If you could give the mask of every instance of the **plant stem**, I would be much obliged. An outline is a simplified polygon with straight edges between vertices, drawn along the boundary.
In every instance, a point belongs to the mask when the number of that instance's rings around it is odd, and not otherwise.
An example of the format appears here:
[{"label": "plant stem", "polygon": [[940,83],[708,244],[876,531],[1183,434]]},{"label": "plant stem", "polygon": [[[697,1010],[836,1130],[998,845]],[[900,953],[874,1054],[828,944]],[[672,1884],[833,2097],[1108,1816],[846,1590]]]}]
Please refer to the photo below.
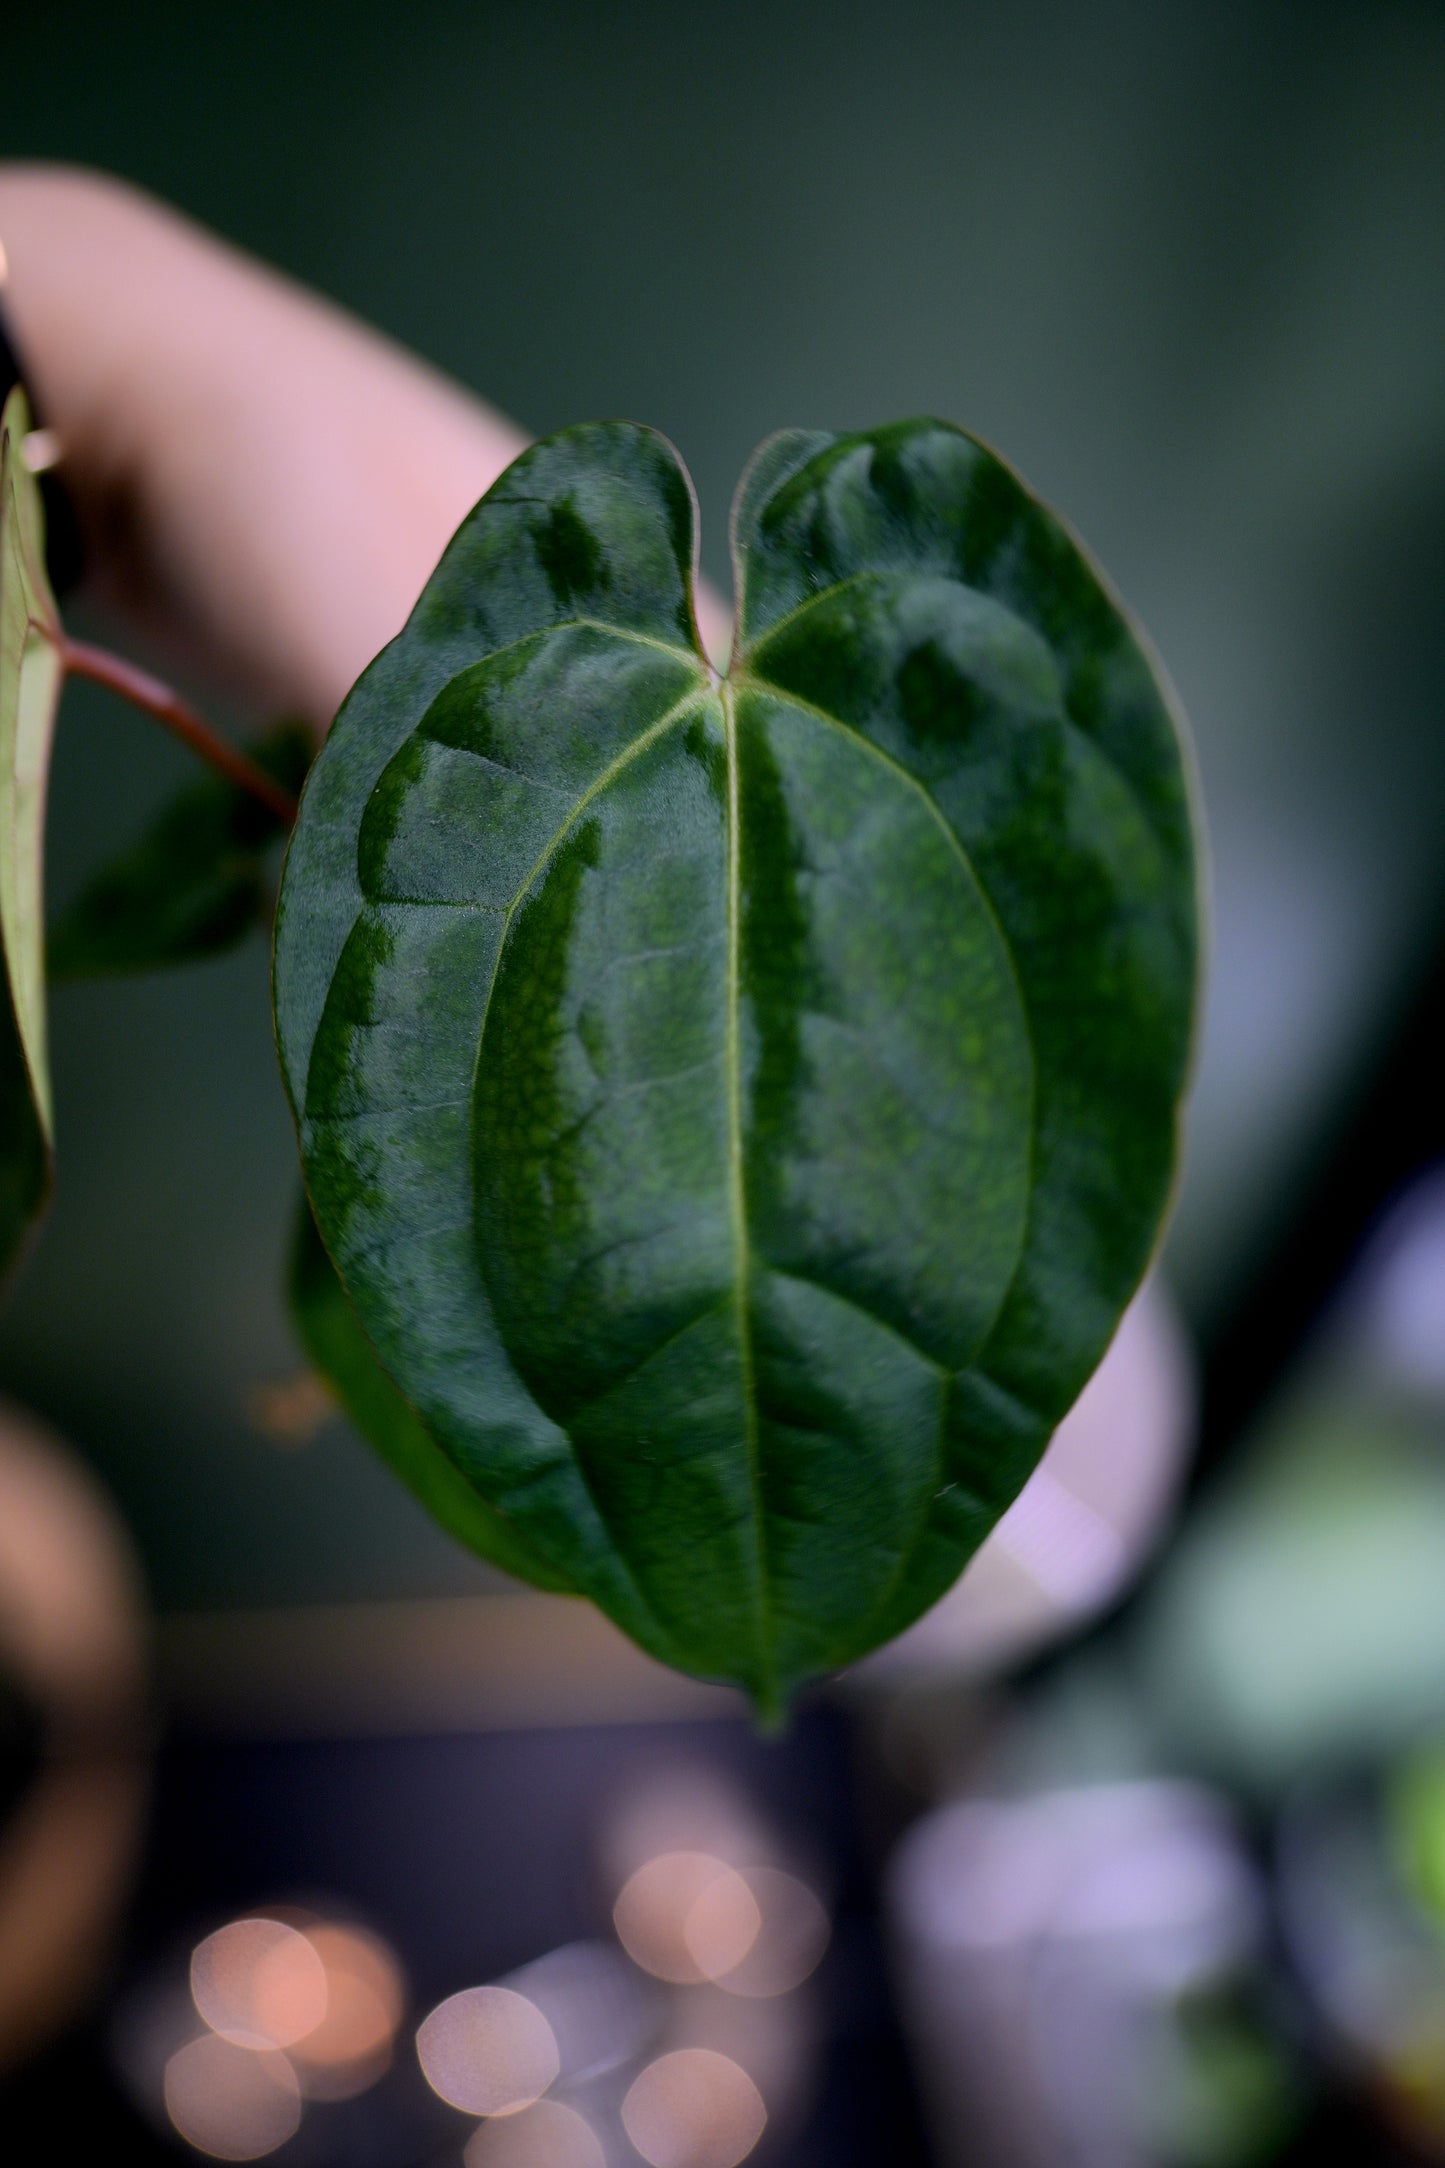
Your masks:
[{"label": "plant stem", "polygon": [[264,803],[287,829],[295,825],[297,801],[219,734],[170,687],[124,659],[99,646],[65,637],[60,643],[65,672],[101,684],[155,719],[229,780]]}]

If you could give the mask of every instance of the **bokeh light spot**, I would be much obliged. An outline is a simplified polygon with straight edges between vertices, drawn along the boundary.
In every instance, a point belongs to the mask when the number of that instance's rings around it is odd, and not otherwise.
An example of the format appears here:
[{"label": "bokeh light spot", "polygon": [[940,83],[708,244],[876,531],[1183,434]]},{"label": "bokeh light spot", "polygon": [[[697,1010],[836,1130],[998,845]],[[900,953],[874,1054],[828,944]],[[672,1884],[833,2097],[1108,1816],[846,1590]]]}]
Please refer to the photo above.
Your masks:
[{"label": "bokeh light spot", "polygon": [[469,2140],[464,2153],[465,2168],[607,2168],[606,2154],[595,2132],[580,2114],[561,2103],[540,2099],[514,2116],[485,2121]]},{"label": "bokeh light spot", "polygon": [[538,2100],[556,2078],[560,2067],[557,2041],[543,2013],[525,1996],[495,1985],[463,1990],[436,2007],[423,2022],[417,2034],[417,2050],[423,2072],[435,2092],[451,2105],[478,2116],[508,2116]]},{"label": "bokeh light spot", "polygon": [[614,1924],[624,1948],[639,1966],[671,1984],[694,1984],[722,1978],[747,1956],[760,1930],[762,1914],[745,1877],[724,1861],[705,1852],[675,1851],[657,1855],[635,1871],[621,1889],[614,1907]]},{"label": "bokeh light spot", "polygon": [[274,2050],[247,2048],[216,2034],[207,2034],[181,2047],[167,2061],[164,2074],[164,2096],[167,2113],[178,2134],[197,2150],[219,2160],[255,2160],[274,2151],[296,2132],[302,2115],[298,2082],[285,2056]]},{"label": "bokeh light spot", "polygon": [[733,1994],[764,1999],[788,1993],[808,1978],[820,1962],[830,1938],[830,1922],[824,1906],[811,1888],[797,1877],[777,1868],[749,1868],[743,1871],[760,1916],[760,1931],[737,1965],[716,1976],[720,1985]]},{"label": "bokeh light spot", "polygon": [[666,2054],[645,2068],[626,2094],[621,2113],[626,2132],[636,2150],[652,2168],[734,2168],[754,2149],[766,2126],[767,2112],[760,2092],[746,2072],[729,2057],[708,2049],[688,2048]]},{"label": "bokeh light spot", "polygon": [[270,1918],[250,1917],[229,1923],[203,1940],[193,1952],[190,1971],[192,1996],[200,2016],[216,2035],[247,2048],[285,2048],[314,2030],[326,2018],[328,1977],[321,1957],[306,1936],[293,1927]]},{"label": "bokeh light spot", "polygon": [[390,2065],[395,2036],[403,2015],[404,1993],[400,1969],[394,1956],[378,1938],[357,1927],[321,1923],[304,1928],[304,1934],[322,1962],[327,1982],[327,2010],[320,2024],[294,2044],[291,2053],[304,2094],[313,2099],[335,2100],[354,2097],[375,2082]]}]

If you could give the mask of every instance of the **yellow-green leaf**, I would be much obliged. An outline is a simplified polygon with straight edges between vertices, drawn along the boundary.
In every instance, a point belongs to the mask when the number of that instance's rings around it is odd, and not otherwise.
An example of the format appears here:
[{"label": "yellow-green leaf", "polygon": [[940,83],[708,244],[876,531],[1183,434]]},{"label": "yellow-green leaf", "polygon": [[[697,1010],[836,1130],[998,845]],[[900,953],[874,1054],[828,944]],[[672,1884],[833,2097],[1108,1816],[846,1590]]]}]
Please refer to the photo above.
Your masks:
[{"label": "yellow-green leaf", "polygon": [[8,396],[0,420],[0,925],[4,986],[0,999],[0,1275],[9,1270],[47,1201],[50,1187],[53,1122],[47,1050],[43,912],[43,830],[52,738],[63,678],[59,615],[45,570],[43,516],[38,485],[25,462],[24,445],[32,423],[24,394],[18,385]]}]

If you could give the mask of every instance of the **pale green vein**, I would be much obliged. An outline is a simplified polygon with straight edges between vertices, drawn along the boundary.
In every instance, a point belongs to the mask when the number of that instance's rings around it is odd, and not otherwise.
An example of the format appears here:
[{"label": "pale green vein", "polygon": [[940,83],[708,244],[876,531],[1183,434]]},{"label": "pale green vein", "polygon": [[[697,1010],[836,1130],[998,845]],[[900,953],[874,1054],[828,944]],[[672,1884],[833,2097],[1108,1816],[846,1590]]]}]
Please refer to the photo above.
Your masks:
[{"label": "pale green vein", "polygon": [[[471,1081],[471,1096],[474,1100],[490,1008],[515,913],[540,872],[562,840],[586,810],[622,773],[665,733],[706,700],[710,687],[701,681],[610,761],[575,802],[567,818],[561,823],[536,858],[511,899],[506,910],[479,1021]],[[569,1440],[570,1458],[604,1533],[609,1539],[635,1598],[666,1641],[667,1631],[613,1535],[587,1466]]]},{"label": "pale green vein", "polygon": [[516,912],[543,867],[547,864],[565,836],[587,809],[623,772],[666,732],[707,699],[708,687],[700,682],[620,752],[600,772],[574,802],[567,815],[546,842],[518,886],[506,908],[479,1024],[472,1078],[473,1095],[493,995],[500,973],[501,963]]},{"label": "pale green vein", "polygon": [[759,1706],[765,1715],[777,1715],[776,1636],[766,1551],[754,1361],[749,1303],[749,1250],[744,1179],[740,1023],[741,842],[739,808],[739,767],[734,686],[725,681],[721,688],[725,735],[728,813],[726,1012],[725,1022],[730,1206],[733,1227],[738,1337],[748,1481],[753,1508],[760,1620],[768,1677],[759,1687]]},{"label": "pale green vein", "polygon": [[920,1343],[862,1301],[812,1274],[771,1266],[770,1271],[773,1278],[813,1289],[837,1302],[874,1327],[888,1334],[928,1369],[944,1380],[951,1380],[954,1372],[923,1348]]},{"label": "pale green vein", "polygon": [[864,566],[813,592],[748,642],[740,652],[739,661],[745,669],[742,658],[755,653],[795,621],[848,588],[864,580],[886,576],[879,568]]},{"label": "pale green vein", "polygon": [[579,1418],[603,1405],[644,1370],[710,1318],[716,1316],[729,1305],[731,1298],[725,1294],[711,1300],[654,1346],[627,1369],[610,1379],[594,1394],[575,1408],[570,1419],[574,1425]]},{"label": "pale green vein", "polygon": [[[930,1488],[915,1519],[911,1537],[901,1549],[881,1592],[869,1607],[861,1626],[855,1632],[855,1644],[864,1652],[873,1645],[872,1634],[877,1621],[886,1619],[900,1589],[909,1575],[932,1526],[934,1507],[941,1492],[936,1482]],[[941,1478],[947,1475],[945,1440],[949,1396],[953,1382],[951,1374],[939,1373],[939,1411],[933,1459],[935,1476]]]},{"label": "pale green vein", "polygon": [[[1157,811],[1118,756],[1075,718],[1061,700],[1057,721],[1114,779],[1127,796],[1161,861],[1168,866],[1174,849],[1173,840],[1161,827]],[[754,639],[746,652],[754,656],[792,624],[849,587],[870,581],[890,592],[910,587],[918,575],[879,567],[862,567],[806,598]],[[930,576],[959,592],[993,602],[1041,641],[1060,674],[1061,684],[1067,680],[1064,658],[1035,622],[1011,600],[943,571]],[[782,691],[775,684],[743,666],[743,670],[774,692]],[[839,717],[828,717],[845,728]]]},{"label": "pale green vein", "polygon": [[580,617],[562,622],[594,630],[653,649],[674,659],[681,658],[696,668],[700,665],[712,676],[712,666],[699,651],[624,627],[588,617]]},{"label": "pale green vein", "polygon": [[711,672],[711,666],[699,650],[643,633],[638,630],[584,615],[555,619],[480,654],[453,675],[461,675],[474,668],[489,665],[525,647],[573,629],[591,630],[607,636],[652,649],[674,660],[681,660],[696,670]]}]

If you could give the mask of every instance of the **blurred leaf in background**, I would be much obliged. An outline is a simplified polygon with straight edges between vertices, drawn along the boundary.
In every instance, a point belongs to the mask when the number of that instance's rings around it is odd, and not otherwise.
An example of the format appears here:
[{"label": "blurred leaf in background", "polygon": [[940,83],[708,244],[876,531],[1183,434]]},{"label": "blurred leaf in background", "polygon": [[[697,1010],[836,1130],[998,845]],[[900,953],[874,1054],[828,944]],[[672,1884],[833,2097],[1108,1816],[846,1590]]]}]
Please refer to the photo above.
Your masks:
[{"label": "blurred leaf in background", "polygon": [[[136,845],[92,877],[52,926],[47,948],[52,981],[139,972],[199,960],[225,951],[266,924],[271,897],[270,855],[285,832],[279,817],[253,795],[221,777],[205,776],[186,787],[159,813]],[[257,766],[290,793],[298,793],[315,753],[315,735],[301,722],[283,721],[245,749]]]},{"label": "blurred leaf in background", "polygon": [[50,1193],[53,1119],[47,1040],[44,947],[43,844],[51,745],[64,675],[59,614],[46,572],[41,492],[25,456],[32,418],[24,392],[18,385],[9,392],[0,419],[0,938],[3,942],[4,993],[0,997],[0,1278],[7,1274]]}]

